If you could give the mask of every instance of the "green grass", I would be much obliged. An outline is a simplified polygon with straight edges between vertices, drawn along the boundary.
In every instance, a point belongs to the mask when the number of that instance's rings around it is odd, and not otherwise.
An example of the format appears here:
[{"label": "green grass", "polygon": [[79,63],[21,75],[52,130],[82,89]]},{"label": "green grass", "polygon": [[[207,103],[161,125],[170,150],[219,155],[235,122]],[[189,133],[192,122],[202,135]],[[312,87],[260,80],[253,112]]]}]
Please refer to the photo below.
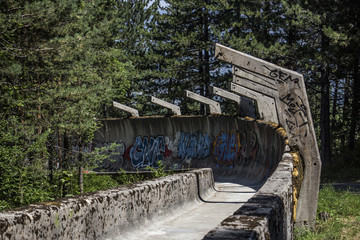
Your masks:
[{"label": "green grass", "polygon": [[326,221],[322,220],[318,218],[317,220],[315,229],[312,231],[308,229],[295,229],[295,240],[326,240],[331,239],[335,240],[340,239],[360,240],[360,195],[358,194],[347,191],[336,191],[331,185],[327,185],[319,191],[318,214],[322,212],[326,212],[330,214],[330,218]]}]

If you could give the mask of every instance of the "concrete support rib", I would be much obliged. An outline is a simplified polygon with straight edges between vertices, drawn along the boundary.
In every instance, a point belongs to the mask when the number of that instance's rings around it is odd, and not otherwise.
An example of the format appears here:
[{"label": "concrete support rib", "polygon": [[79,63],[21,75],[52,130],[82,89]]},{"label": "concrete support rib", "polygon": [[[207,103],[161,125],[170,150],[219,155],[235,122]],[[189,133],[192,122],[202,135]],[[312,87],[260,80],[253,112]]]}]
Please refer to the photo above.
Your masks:
[{"label": "concrete support rib", "polygon": [[238,77],[239,76],[233,76],[233,83],[235,83],[242,86],[252,90],[268,96],[275,99],[278,98],[278,91],[267,87],[260,84],[254,82],[248,81],[246,79]]},{"label": "concrete support rib", "polygon": [[153,103],[169,109],[176,115],[181,115],[180,107],[176,105],[172,104],[158,98],[151,96],[150,99],[151,102]]},{"label": "concrete support rib", "polygon": [[211,93],[222,97],[230,100],[234,101],[240,105],[241,101],[241,97],[238,95],[227,91],[220,88],[219,88],[212,86],[210,90],[211,90]]},{"label": "concrete support rib", "polygon": [[253,99],[245,98],[233,93],[220,88],[214,87],[216,86],[211,86],[210,89],[211,93],[233,101],[237,103],[238,105],[238,114],[243,117],[248,116],[246,117],[256,118],[256,114],[255,112],[256,107],[256,103],[254,103]]},{"label": "concrete support rib", "polygon": [[232,83],[231,82],[229,88],[233,91],[239,94],[254,100],[255,102],[256,100],[256,107],[261,119],[267,121],[278,123],[279,123],[276,110],[275,102],[272,98],[260,93],[236,84]]},{"label": "concrete support rib", "polygon": [[234,83],[240,84],[241,79],[245,79],[262,85],[269,88],[277,91],[276,82],[272,79],[267,78],[252,72],[247,71],[243,69],[233,66],[233,75],[238,77],[240,78],[234,78]]},{"label": "concrete support rib", "polygon": [[133,117],[139,117],[139,115],[138,110],[132,108],[119,103],[115,101],[113,101],[113,106],[122,110],[123,111],[130,113]]},{"label": "concrete support rib", "polygon": [[[234,75],[247,80],[240,84],[257,91],[264,91],[263,93],[274,98],[276,103],[276,108],[280,123],[286,129],[288,136],[290,145],[299,150],[305,165],[304,174],[297,206],[296,225],[300,227],[306,225],[315,226],[318,195],[320,181],[321,163],[311,114],[304,81],[303,76],[296,72],[280,67],[276,65],[224,46],[216,43],[215,57],[234,66]],[[277,94],[273,94],[274,86],[276,86]],[[235,77],[233,81],[237,82],[242,80]]]},{"label": "concrete support rib", "polygon": [[221,114],[221,111],[220,104],[217,102],[202,96],[193,92],[186,90],[185,89],[186,97],[187,97],[202,103],[205,104],[209,105],[210,110],[210,114]]}]

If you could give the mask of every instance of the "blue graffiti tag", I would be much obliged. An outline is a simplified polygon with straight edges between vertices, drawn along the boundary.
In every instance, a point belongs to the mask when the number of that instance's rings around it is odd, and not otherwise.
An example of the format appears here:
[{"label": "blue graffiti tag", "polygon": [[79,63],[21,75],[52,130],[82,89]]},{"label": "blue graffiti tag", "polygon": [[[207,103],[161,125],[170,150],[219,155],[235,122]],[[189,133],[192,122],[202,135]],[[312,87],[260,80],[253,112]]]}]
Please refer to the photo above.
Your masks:
[{"label": "blue graffiti tag", "polygon": [[192,134],[181,132],[178,149],[178,156],[181,160],[188,159],[202,159],[208,157],[210,153],[210,139],[207,133],[206,132],[203,136],[200,132],[197,132]]},{"label": "blue graffiti tag", "polygon": [[226,133],[222,131],[221,131],[219,135],[216,138],[213,145],[213,155],[216,160],[220,163],[224,164],[227,166],[232,167],[233,164],[239,153],[241,146],[240,141],[240,137],[238,132],[232,132]]},{"label": "blue graffiti tag", "polygon": [[151,166],[155,166],[158,161],[162,161],[164,160],[165,146],[164,137],[159,135],[156,139],[152,137],[151,137],[149,141],[149,138],[144,136],[143,141],[140,136],[137,136],[134,144],[130,150],[129,154],[130,156],[132,165],[137,168],[142,167]]}]

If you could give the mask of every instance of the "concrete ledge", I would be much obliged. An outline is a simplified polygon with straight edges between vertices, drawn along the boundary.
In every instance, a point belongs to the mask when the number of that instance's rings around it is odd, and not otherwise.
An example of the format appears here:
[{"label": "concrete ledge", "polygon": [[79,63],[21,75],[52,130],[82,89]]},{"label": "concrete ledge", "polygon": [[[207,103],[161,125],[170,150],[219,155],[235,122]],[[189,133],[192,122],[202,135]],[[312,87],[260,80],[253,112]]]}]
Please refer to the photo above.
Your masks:
[{"label": "concrete ledge", "polygon": [[189,173],[195,173],[197,177],[197,183],[199,195],[199,199],[202,200],[212,193],[214,190],[215,192],[214,184],[214,180],[213,171],[210,169],[201,169],[197,169],[195,170],[189,171]]},{"label": "concrete ledge", "polygon": [[0,239],[101,239],[117,235],[125,230],[127,231],[148,221],[155,217],[163,216],[190,202],[195,202],[201,198],[198,194],[206,194],[213,188],[213,178],[211,169],[200,169],[185,173],[181,173],[120,188],[97,192],[93,194],[66,199],[55,202],[49,202],[41,204],[33,204],[21,210],[0,213]]},{"label": "concrete ledge", "polygon": [[203,238],[204,240],[223,239],[292,239],[293,235],[292,188],[292,156],[286,152],[283,157],[277,168],[257,193],[246,203],[232,215],[223,220],[221,224],[211,231]]}]

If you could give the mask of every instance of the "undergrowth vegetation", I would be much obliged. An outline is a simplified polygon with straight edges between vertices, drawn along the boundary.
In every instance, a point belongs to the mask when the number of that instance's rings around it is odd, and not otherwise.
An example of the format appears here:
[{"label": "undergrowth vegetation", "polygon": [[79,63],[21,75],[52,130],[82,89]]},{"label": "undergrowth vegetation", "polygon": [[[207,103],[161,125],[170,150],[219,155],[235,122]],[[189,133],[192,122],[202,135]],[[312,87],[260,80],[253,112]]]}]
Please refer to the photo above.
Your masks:
[{"label": "undergrowth vegetation", "polygon": [[337,154],[332,157],[332,161],[331,165],[323,167],[322,174],[322,183],[335,182],[353,182],[360,181],[360,145],[358,148],[354,150],[347,150]]},{"label": "undergrowth vegetation", "polygon": [[[318,216],[315,229],[314,230],[306,229],[295,229],[295,240],[306,240],[349,239],[356,240],[360,239],[360,195],[349,191],[336,191],[332,185],[328,184],[319,191],[318,210]],[[326,213],[326,217],[324,218],[324,213]]]},{"label": "undergrowth vegetation", "polygon": [[[28,187],[33,185],[29,183],[35,177],[29,174],[30,178],[25,174],[22,176],[25,186],[23,190],[22,198],[15,202],[0,200],[0,211],[8,210],[15,207],[19,207],[38,202],[51,201],[80,194],[79,171],[75,169],[74,170],[64,171],[58,171],[53,174],[53,185],[47,184],[40,186],[36,186],[34,181],[34,188]],[[165,164],[159,160],[157,168],[151,167],[145,169],[145,172],[134,172],[130,173],[122,170],[114,174],[100,174],[95,172],[91,172],[83,174],[83,193],[93,192],[117,187],[124,185],[136,183],[145,180],[166,176],[171,174],[174,172],[165,170]]]}]

